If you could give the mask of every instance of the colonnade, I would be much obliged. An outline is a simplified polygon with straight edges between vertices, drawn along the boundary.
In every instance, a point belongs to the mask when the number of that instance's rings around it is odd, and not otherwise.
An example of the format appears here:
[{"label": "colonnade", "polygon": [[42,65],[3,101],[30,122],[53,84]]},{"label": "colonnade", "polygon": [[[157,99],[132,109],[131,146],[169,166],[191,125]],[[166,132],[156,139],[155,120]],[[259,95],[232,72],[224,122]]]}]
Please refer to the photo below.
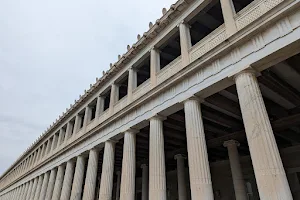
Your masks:
[{"label": "colonnade", "polygon": [[[261,200],[291,200],[292,196],[274,136],[254,71],[250,68],[234,75],[248,143],[259,193]],[[114,169],[115,141],[109,140],[105,141],[100,188],[96,188],[96,181],[99,158],[99,149],[94,148],[89,151],[85,180],[84,173],[86,161],[82,154],[59,166],[23,184],[4,195],[0,197],[1,200],[81,200],[95,200],[95,191],[99,189],[99,200],[105,200],[112,199]],[[191,194],[193,200],[200,199],[213,200],[214,196],[207,151],[204,128],[201,111],[201,99],[194,96],[183,102],[185,114],[187,144]],[[163,125],[165,118],[158,114],[150,118],[149,149],[149,168],[146,164],[142,166],[142,200],[167,200],[165,155],[164,148],[164,136]],[[127,200],[135,200],[136,147],[136,136],[138,130],[130,129],[124,133],[124,140],[122,170],[118,175],[116,195],[116,199]],[[223,144],[228,150],[235,194],[237,200],[247,200],[247,195],[237,149],[238,141],[230,140]],[[187,200],[185,181],[184,155],[176,155],[178,183],[178,194],[179,200]]]}]

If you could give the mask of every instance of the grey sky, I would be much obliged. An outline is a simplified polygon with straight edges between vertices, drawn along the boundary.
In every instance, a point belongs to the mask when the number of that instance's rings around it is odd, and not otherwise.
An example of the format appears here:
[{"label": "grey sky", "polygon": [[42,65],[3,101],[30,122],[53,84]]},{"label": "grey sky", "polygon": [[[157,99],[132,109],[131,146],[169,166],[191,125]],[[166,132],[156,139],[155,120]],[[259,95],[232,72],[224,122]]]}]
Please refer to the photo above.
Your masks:
[{"label": "grey sky", "polygon": [[90,83],[94,83],[96,76],[100,77],[103,70],[107,70],[110,62],[114,63],[117,59],[117,55],[125,53],[127,44],[132,45],[136,40],[136,34],[142,34],[147,30],[150,21],[155,22],[161,15],[162,7],[168,8],[177,0],[41,0],[2,0],[0,4],[0,175],[4,172],[14,161],[65,109],[71,103],[88,87]]}]

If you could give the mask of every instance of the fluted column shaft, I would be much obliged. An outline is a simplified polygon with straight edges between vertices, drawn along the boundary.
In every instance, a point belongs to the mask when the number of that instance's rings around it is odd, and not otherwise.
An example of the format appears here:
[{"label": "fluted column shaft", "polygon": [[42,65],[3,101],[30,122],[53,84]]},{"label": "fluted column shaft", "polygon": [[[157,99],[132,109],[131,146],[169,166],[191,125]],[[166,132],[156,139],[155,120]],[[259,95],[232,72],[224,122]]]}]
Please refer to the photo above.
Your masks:
[{"label": "fluted column shaft", "polygon": [[197,199],[210,200],[214,200],[213,193],[212,184],[209,164],[205,136],[200,104],[199,100],[195,97],[192,97],[184,102],[185,116],[186,125],[187,143],[188,155],[189,167],[190,179],[191,195],[193,200]]},{"label": "fluted column shaft", "polygon": [[33,182],[35,181],[31,180],[29,184],[29,185],[26,195],[25,200],[30,200],[30,197],[32,193],[31,193],[33,185]]},{"label": "fluted column shaft", "polygon": [[29,182],[28,181],[25,185],[25,187],[22,194],[21,193],[21,198],[22,200],[26,200],[26,196],[28,191],[29,186]]},{"label": "fluted column shaft", "polygon": [[149,160],[149,199],[152,200],[166,200],[166,181],[165,158],[164,146],[163,125],[163,120],[160,116],[155,116],[150,119],[150,131]]},{"label": "fluted column shaft", "polygon": [[71,192],[71,196],[70,200],[81,200],[82,188],[83,183],[84,179],[84,171],[86,162],[85,158],[81,155],[77,157],[76,166],[73,182],[72,190]]},{"label": "fluted column shaft", "polygon": [[96,149],[92,149],[89,153],[88,165],[87,170],[85,182],[83,196],[82,200],[94,200],[95,196],[96,179],[97,177],[98,164],[99,154],[97,150]]},{"label": "fluted column shaft", "polygon": [[73,160],[69,160],[67,163],[64,178],[62,188],[60,199],[61,200],[69,200],[70,198],[72,184],[74,172],[75,166],[75,164]]},{"label": "fluted column shaft", "polygon": [[117,179],[116,194],[116,200],[120,200],[120,191],[121,177],[121,172],[119,171],[115,174],[117,174]]},{"label": "fluted column shaft", "polygon": [[123,200],[133,200],[135,196],[135,183],[136,163],[136,131],[132,130],[131,130],[124,132],[124,137],[123,156],[122,165],[121,182],[120,199]]},{"label": "fluted column shaft", "polygon": [[110,140],[105,142],[105,145],[102,168],[101,179],[99,195],[99,200],[111,200],[112,198],[113,182],[114,166],[115,146],[115,141],[110,141]]},{"label": "fluted column shaft", "polygon": [[265,200],[291,200],[293,199],[279,152],[273,132],[264,103],[254,71],[250,69],[239,73],[235,77],[236,85],[241,109],[246,133],[257,184],[260,196],[260,199]]},{"label": "fluted column shaft", "polygon": [[34,200],[39,200],[39,198],[41,190],[43,179],[43,175],[40,175],[38,181],[36,190],[34,198]]},{"label": "fluted column shaft", "polygon": [[60,198],[61,192],[63,181],[65,171],[65,167],[64,165],[60,165],[58,168],[58,169],[55,182],[52,196],[52,200],[59,200]]},{"label": "fluted column shaft", "polygon": [[55,168],[51,170],[49,180],[47,189],[46,193],[45,200],[51,200],[52,198],[54,188],[55,184],[56,177],[57,171],[57,169]]},{"label": "fluted column shaft", "polygon": [[31,192],[29,197],[28,200],[34,200],[34,198],[36,190],[38,179],[39,178],[35,178],[33,184]]},{"label": "fluted column shaft", "polygon": [[142,200],[148,200],[149,196],[148,190],[149,188],[149,169],[148,165],[144,164],[141,165],[142,171]]},{"label": "fluted column shaft", "polygon": [[44,177],[41,190],[39,198],[39,200],[45,200],[46,193],[48,185],[50,172],[46,172],[44,175]]},{"label": "fluted column shaft", "polygon": [[224,142],[224,146],[227,147],[228,151],[229,158],[232,176],[235,193],[235,196],[236,200],[246,200],[248,199],[246,191],[246,189],[243,176],[241,167],[239,159],[239,156],[237,148],[238,142],[233,140],[229,140],[229,141]]},{"label": "fluted column shaft", "polygon": [[187,195],[185,179],[185,171],[184,160],[186,157],[180,154],[179,154],[174,157],[177,161],[177,169],[178,187],[178,200],[187,200]]}]

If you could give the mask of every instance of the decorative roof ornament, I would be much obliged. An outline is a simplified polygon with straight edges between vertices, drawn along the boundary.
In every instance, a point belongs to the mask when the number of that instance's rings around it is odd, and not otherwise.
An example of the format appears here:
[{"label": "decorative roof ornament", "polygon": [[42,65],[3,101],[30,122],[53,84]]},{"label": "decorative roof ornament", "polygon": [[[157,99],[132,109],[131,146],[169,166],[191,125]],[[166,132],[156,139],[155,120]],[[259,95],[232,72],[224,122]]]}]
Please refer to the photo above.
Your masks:
[{"label": "decorative roof ornament", "polygon": [[104,76],[105,75],[105,71],[102,71],[102,75]]},{"label": "decorative roof ornament", "polygon": [[114,67],[113,66],[112,62],[111,64],[110,62],[110,68]]},{"label": "decorative roof ornament", "polygon": [[165,8],[162,9],[162,14],[165,15],[167,11],[167,9]]},{"label": "decorative roof ornament", "polygon": [[150,30],[153,26],[153,23],[151,21],[149,24],[149,25]]},{"label": "decorative roof ornament", "polygon": [[118,59],[121,59],[121,55],[118,55]]},{"label": "decorative roof ornament", "polygon": [[141,37],[139,33],[137,36],[138,41],[139,40],[140,40]]},{"label": "decorative roof ornament", "polygon": [[130,45],[127,45],[127,49],[129,52],[130,48]]}]

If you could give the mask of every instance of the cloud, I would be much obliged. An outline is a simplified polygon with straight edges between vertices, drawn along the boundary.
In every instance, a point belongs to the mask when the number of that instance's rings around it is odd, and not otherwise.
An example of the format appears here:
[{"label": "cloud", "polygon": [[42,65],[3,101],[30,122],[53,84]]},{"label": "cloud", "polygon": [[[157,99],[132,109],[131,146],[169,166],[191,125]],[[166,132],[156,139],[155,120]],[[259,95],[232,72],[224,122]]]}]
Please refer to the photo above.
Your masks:
[{"label": "cloud", "polygon": [[125,53],[127,44],[132,45],[136,40],[136,36],[148,30],[149,21],[155,22],[161,15],[162,7],[169,7],[176,0],[116,0],[112,1],[96,0],[53,0],[49,1],[33,0],[10,0],[0,2],[0,114],[0,174],[11,165],[16,158],[63,112],[91,83],[95,82],[96,76],[101,77],[102,71],[109,69],[109,63],[114,63],[117,59],[117,55]]}]

